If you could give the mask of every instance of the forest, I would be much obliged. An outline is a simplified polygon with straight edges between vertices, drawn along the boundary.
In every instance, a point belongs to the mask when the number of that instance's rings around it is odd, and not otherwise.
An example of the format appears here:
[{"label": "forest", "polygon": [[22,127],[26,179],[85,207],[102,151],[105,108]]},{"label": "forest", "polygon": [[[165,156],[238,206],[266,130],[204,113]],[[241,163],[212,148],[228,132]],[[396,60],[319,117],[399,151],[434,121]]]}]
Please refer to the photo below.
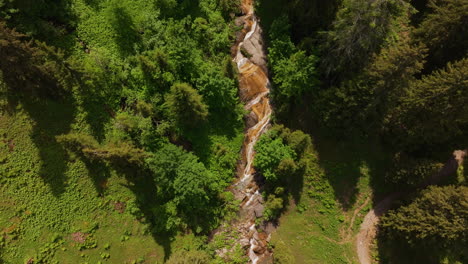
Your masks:
[{"label": "forest", "polygon": [[263,264],[416,263],[453,264],[468,263],[468,135],[468,0],[39,0],[0,0],[0,263],[74,263]]}]

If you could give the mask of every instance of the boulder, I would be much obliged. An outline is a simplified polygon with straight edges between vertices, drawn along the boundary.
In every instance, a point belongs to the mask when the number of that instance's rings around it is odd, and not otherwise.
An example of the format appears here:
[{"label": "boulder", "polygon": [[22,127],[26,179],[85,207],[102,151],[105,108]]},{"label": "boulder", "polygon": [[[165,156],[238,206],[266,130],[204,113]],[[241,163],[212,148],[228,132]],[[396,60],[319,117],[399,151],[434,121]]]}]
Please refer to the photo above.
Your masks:
[{"label": "boulder", "polygon": [[254,206],[253,210],[255,214],[256,217],[259,218],[263,216],[264,209],[264,205],[262,204],[257,202]]}]

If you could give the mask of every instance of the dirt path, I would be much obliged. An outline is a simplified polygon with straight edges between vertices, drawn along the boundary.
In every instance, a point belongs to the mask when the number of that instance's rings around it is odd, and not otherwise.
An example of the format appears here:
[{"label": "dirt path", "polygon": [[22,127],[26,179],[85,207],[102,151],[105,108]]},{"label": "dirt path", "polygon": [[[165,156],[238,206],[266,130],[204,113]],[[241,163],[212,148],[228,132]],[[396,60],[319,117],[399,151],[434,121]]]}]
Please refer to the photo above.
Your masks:
[{"label": "dirt path", "polygon": [[353,228],[356,217],[367,205],[370,201],[370,197],[367,197],[364,202],[364,203],[354,210],[353,215],[348,226],[348,227],[345,232],[344,241],[348,242],[349,241],[351,240],[353,232]]},{"label": "dirt path", "polygon": [[367,213],[362,224],[359,232],[357,236],[357,252],[360,264],[371,264],[370,247],[376,235],[379,218],[382,215],[389,209],[391,205],[397,198],[401,197],[401,193],[395,193],[388,196]]},{"label": "dirt path", "polygon": [[[389,195],[381,201],[371,210],[366,215],[356,239],[357,254],[359,259],[360,264],[372,264],[372,259],[370,253],[370,247],[374,240],[377,232],[377,226],[380,217],[388,210],[389,210],[393,202],[404,195],[403,193],[394,193]],[[456,172],[459,166],[467,155],[467,150],[462,151],[460,150],[455,150],[452,158],[448,160],[442,169],[424,184],[420,187],[426,187],[436,183],[444,177]]]}]

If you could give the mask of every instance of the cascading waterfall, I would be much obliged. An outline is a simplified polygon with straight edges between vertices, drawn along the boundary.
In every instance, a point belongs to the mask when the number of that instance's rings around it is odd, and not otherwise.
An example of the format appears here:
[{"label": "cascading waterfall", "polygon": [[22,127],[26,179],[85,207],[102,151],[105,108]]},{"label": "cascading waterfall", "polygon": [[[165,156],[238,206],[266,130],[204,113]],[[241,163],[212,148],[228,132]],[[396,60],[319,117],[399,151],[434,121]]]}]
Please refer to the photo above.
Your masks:
[{"label": "cascading waterfall", "polygon": [[[244,23],[242,38],[234,48],[234,61],[237,65],[239,73],[239,87],[241,100],[245,103],[245,108],[249,114],[246,117],[247,130],[245,134],[243,146],[241,152],[242,156],[238,167],[239,179],[235,184],[231,186],[231,190],[237,199],[241,200],[239,219],[234,223],[227,224],[215,232],[213,236],[227,230],[236,230],[241,234],[236,236],[236,242],[240,244],[250,259],[249,263],[271,263],[271,252],[267,249],[267,244],[270,237],[267,226],[263,226],[261,232],[257,231],[256,219],[263,214],[263,199],[254,176],[253,162],[255,153],[254,148],[259,138],[266,130],[269,124],[272,111],[269,100],[270,84],[266,71],[266,63],[261,36],[261,30],[253,10],[253,0],[242,0],[242,10],[244,15],[238,18],[237,23]],[[221,256],[233,249],[225,248],[216,251]],[[243,52],[251,54],[247,58]]]},{"label": "cascading waterfall", "polygon": [[242,0],[242,8],[245,15],[243,18],[245,38],[237,45],[237,51],[234,60],[237,64],[240,76],[240,95],[245,104],[245,109],[251,114],[247,117],[251,122],[247,122],[250,126],[246,133],[242,153],[242,161],[241,166],[245,166],[241,177],[234,187],[234,191],[239,198],[242,199],[241,210],[243,213],[239,224],[237,225],[242,234],[238,241],[248,241],[248,253],[251,263],[256,264],[269,253],[267,249],[267,241],[270,236],[263,231],[260,234],[256,228],[255,221],[259,214],[263,214],[262,196],[254,179],[254,170],[252,166],[255,154],[254,147],[262,133],[264,133],[269,124],[272,111],[268,97],[270,85],[266,72],[262,67],[263,65],[258,65],[253,62],[253,58],[248,58],[241,52],[246,42],[253,42],[251,38],[257,38],[255,45],[250,45],[249,50],[245,49],[254,56],[264,58],[264,53],[261,40],[260,28],[254,13],[252,0]]}]

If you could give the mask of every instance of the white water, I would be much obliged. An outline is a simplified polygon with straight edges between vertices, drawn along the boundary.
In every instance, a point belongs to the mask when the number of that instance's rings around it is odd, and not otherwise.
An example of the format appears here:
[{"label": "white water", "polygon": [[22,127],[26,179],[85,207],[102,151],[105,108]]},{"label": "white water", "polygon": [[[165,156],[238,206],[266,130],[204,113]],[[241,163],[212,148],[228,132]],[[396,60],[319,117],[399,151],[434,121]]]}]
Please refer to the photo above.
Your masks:
[{"label": "white water", "polygon": [[[272,111],[269,102],[268,97],[270,84],[265,73],[261,69],[242,54],[241,49],[246,41],[254,35],[258,28],[257,20],[254,15],[252,3],[247,3],[248,9],[244,21],[247,25],[251,23],[250,29],[246,34],[242,42],[239,43],[236,56],[234,60],[237,65],[242,78],[257,77],[260,82],[246,82],[253,86],[241,87],[249,94],[257,94],[245,102],[245,109],[252,112],[257,115],[257,123],[246,131],[246,137],[247,141],[244,145],[245,160],[244,161],[245,166],[242,177],[236,185],[245,196],[247,201],[241,206],[243,210],[251,211],[247,215],[252,218],[242,220],[251,223],[247,234],[242,234],[241,239],[248,238],[250,246],[248,251],[248,255],[251,263],[255,264],[260,260],[261,256],[257,255],[254,251],[255,247],[263,247],[258,240],[258,232],[255,225],[256,216],[253,207],[250,208],[256,199],[262,197],[254,180],[254,171],[252,167],[255,153],[254,148],[259,138],[265,131],[270,122],[271,115]],[[265,76],[263,80],[259,75]],[[264,87],[257,87],[259,84]],[[260,53],[263,51],[256,51]]]}]

